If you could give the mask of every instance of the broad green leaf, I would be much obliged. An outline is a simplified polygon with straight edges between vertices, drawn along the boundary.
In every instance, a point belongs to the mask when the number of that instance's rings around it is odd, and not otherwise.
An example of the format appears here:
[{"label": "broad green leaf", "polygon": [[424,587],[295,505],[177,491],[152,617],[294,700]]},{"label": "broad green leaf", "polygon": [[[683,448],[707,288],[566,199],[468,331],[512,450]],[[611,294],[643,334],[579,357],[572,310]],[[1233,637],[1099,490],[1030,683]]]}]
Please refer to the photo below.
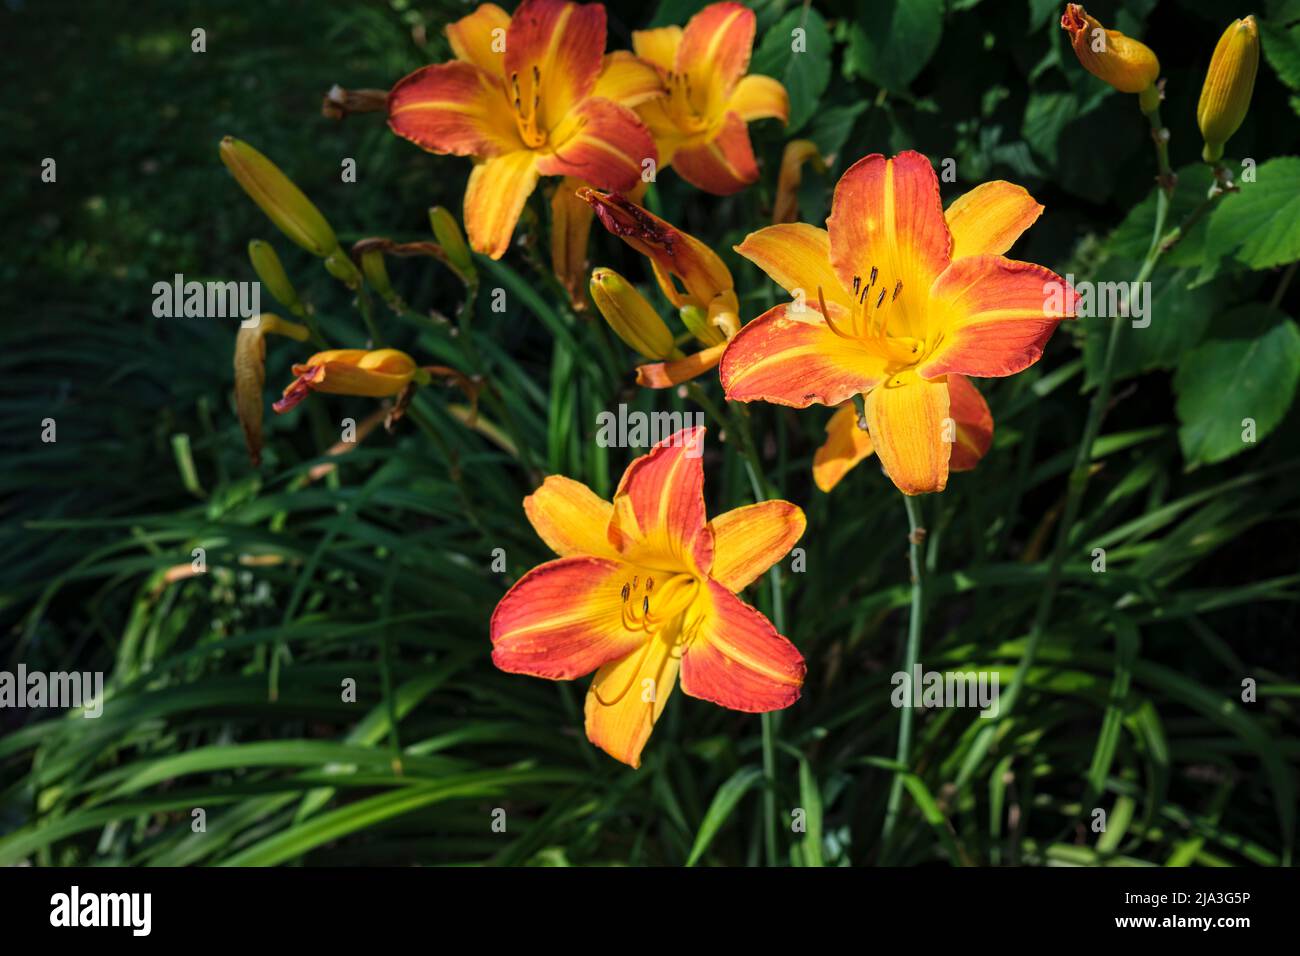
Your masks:
[{"label": "broad green leaf", "polygon": [[1056,163],[1061,142],[1061,135],[1066,126],[1079,115],[1080,105],[1076,94],[1067,91],[1031,93],[1026,104],[1020,133],[1033,150],[1053,164]]},{"label": "broad green leaf", "polygon": [[800,7],[787,14],[774,26],[764,33],[751,61],[750,71],[775,77],[784,84],[790,100],[790,114],[786,134],[796,133],[815,113],[821,96],[829,83],[831,67],[831,38],[821,14],[810,7]]},{"label": "broad green leaf", "polygon": [[673,25],[684,26],[693,15],[707,5],[708,0],[660,0],[654,15],[648,24],[648,28],[653,28]]},{"label": "broad green leaf", "polygon": [[[1144,200],[1133,208],[1106,241],[1106,251],[1111,255],[1139,261],[1146,255],[1152,241],[1157,201],[1157,189],[1153,188]],[[1186,220],[1206,199],[1207,192],[1213,181],[1213,173],[1205,163],[1194,163],[1176,170],[1177,184],[1168,211],[1164,231],[1166,235]],[[1161,256],[1160,266],[1200,266],[1207,224],[1202,217],[1174,246]]]},{"label": "broad green leaf", "polygon": [[823,156],[832,156],[838,154],[848,139],[859,116],[871,106],[868,100],[860,100],[855,103],[819,109],[814,117],[808,137],[816,143]]},{"label": "broad green leaf", "polygon": [[1300,24],[1294,24],[1289,27],[1285,27],[1276,22],[1265,22],[1259,24],[1262,45],[1265,58],[1282,81],[1293,90],[1300,90]]},{"label": "broad green leaf", "polygon": [[1300,331],[1289,317],[1266,306],[1255,304],[1240,308],[1224,318],[1224,326],[1240,326],[1242,337],[1209,339],[1184,359],[1173,382],[1177,397],[1176,413],[1181,423],[1179,441],[1188,465],[1210,464],[1228,459],[1252,446],[1242,435],[1253,421],[1255,442],[1261,440],[1278,425],[1292,402],[1300,373]]},{"label": "broad green leaf", "polygon": [[1195,275],[1190,268],[1157,269],[1146,287],[1135,288],[1130,284],[1141,265],[1138,261],[1125,258],[1108,259],[1096,272],[1091,284],[1083,289],[1091,295],[1094,309],[1102,308],[1100,302],[1125,289],[1132,293],[1129,307],[1130,317],[1140,310],[1145,313],[1142,317],[1116,318],[1108,305],[1104,316],[1081,319],[1088,333],[1083,347],[1087,371],[1086,388],[1095,385],[1103,365],[1110,323],[1116,321],[1129,323],[1129,327],[1119,332],[1122,336],[1113,371],[1114,380],[1119,381],[1156,369],[1171,369],[1178,364],[1182,356],[1200,343],[1213,316],[1223,303],[1225,293],[1220,282],[1191,292],[1188,287]]},{"label": "broad green leaf", "polygon": [[1236,262],[1255,270],[1266,269],[1300,259],[1300,157],[1280,157],[1260,164],[1254,171],[1255,182],[1239,181],[1239,190],[1224,197],[1211,214],[1205,240],[1205,259],[1197,284],[1210,280],[1219,271],[1222,259],[1231,256]]},{"label": "broad green leaf", "polygon": [[928,63],[938,47],[943,27],[943,0],[867,0],[859,5],[859,14],[852,28],[845,66],[850,76],[860,76],[892,91],[903,92]]}]

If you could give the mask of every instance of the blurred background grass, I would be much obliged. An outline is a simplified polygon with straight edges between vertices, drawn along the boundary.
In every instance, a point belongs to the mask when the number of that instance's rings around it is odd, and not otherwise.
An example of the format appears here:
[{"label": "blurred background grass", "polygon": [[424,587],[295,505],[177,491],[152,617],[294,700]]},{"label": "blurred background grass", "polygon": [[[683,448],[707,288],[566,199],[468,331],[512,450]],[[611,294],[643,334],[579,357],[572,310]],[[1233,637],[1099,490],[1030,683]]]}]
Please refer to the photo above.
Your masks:
[{"label": "blurred background grass", "polygon": [[[767,785],[757,720],[676,694],[636,773],[595,752],[581,735],[581,687],[498,674],[488,660],[487,617],[508,584],[547,555],[519,508],[539,472],[568,473],[606,494],[633,452],[595,447],[596,414],[623,401],[641,408],[694,408],[674,395],[649,395],[603,360],[601,329],[570,316],[533,266],[547,251],[532,232],[483,281],[507,289],[507,312],[478,308],[479,370],[525,439],[519,458],[466,428],[448,407],[462,397],[432,389],[391,435],[379,430],[323,480],[306,480],[348,415],[362,421],[374,403],[328,396],[269,422],[265,463],[249,468],[231,403],[233,322],[154,318],[152,284],[172,277],[252,280],[247,240],[271,239],[332,342],[360,347],[366,335],[347,295],[308,256],[277,235],[216,160],[218,139],[233,134],[270,155],[322,208],[346,245],[366,235],[427,239],[429,205],[458,206],[469,163],[428,156],[390,135],[375,114],[328,121],[318,107],[330,84],[376,89],[447,53],[440,26],[470,9],[461,3],[8,3],[3,11],[4,157],[3,347],[4,523],[0,533],[1,667],[105,671],[110,695],[102,718],[0,710],[0,861],[50,864],[629,863],[1280,864],[1295,848],[1298,435],[1293,415],[1257,446],[1224,464],[1189,469],[1179,449],[1172,380],[1183,346],[1154,361],[1138,354],[1109,415],[1055,618],[1014,717],[1000,723],[996,747],[957,783],[980,722],[971,710],[920,713],[904,821],[889,844],[880,839],[898,713],[887,703],[907,621],[906,519],[897,494],[874,466],[859,468],[829,497],[813,490],[808,469],[826,414],[755,407],[750,415],[770,481],[808,512],[807,571],[750,592],[809,658],[806,696],[776,721],[777,761]],[[1084,276],[1124,258],[1110,233],[1149,191],[1153,172],[1145,128],[1130,98],[1104,94],[1067,56],[1052,4],[1016,0],[939,4],[940,35],[931,44],[889,4],[818,4],[834,47],[801,130],[838,158],[831,174],[804,182],[802,216],[820,222],[837,174],[863,153],[913,148],[958,162],[946,199],[988,177],[1023,182],[1048,209],[1015,254]],[[1055,336],[1044,362],[1017,378],[981,384],[998,424],[994,452],[925,505],[930,583],[922,659],[927,668],[996,669],[1008,684],[1046,568],[1043,559],[1085,415],[1083,327]],[[1176,167],[1199,153],[1192,114],[1208,54],[1230,11],[1208,2],[1098,4],[1095,13],[1155,45],[1164,64]],[[774,288],[728,249],[767,217],[784,133],[770,122],[753,128],[764,181],[737,198],[704,197],[665,173],[649,200],[667,218],[719,247],[735,272],[748,320],[776,300]],[[446,324],[465,295],[452,276],[426,260],[389,260],[395,284],[413,310],[379,317],[389,341],[428,361],[473,362]],[[1157,304],[1160,318],[1202,329],[1237,304],[1271,299],[1278,276],[1243,272]],[[1292,94],[1262,66],[1254,109],[1232,149],[1261,160],[1297,149]],[[705,485],[713,512],[753,500],[741,458],[712,422]],[[682,22],[699,3],[667,0],[657,8],[610,3],[610,49],[647,23]],[[877,34],[926,53],[901,84],[861,46]],[[591,260],[645,282],[645,264],[600,233]],[[304,350],[278,339],[268,346],[268,388],[278,388]],[[758,3],[761,39],[798,5]],[[167,577],[204,547],[209,574]],[[1243,677],[1262,685],[1258,704],[1239,702]],[[766,845],[765,791],[776,815],[775,845]],[[57,183],[38,181],[42,158],[57,159]],[[1093,547],[1107,548],[1107,574],[1089,570]],[[38,441],[44,418],[57,420],[57,444]],[[340,181],[342,159],[356,159],[357,183]],[[206,30],[207,53],[190,52],[193,28]],[[1110,814],[1105,834],[1090,829],[1094,807]],[[493,549],[505,549],[509,573],[492,573]],[[357,681],[357,703],[340,699],[345,678]],[[206,810],[206,832],[192,832],[193,809]]]}]

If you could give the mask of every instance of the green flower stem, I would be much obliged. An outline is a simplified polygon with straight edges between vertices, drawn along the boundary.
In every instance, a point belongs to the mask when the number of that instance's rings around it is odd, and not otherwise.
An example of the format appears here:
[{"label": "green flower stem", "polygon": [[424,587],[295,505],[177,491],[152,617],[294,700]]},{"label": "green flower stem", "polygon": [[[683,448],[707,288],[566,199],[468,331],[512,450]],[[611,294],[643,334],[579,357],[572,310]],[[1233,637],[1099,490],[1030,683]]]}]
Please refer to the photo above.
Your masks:
[{"label": "green flower stem", "polygon": [[[1093,448],[1110,401],[1115,360],[1124,323],[1116,319],[1111,326],[1097,387],[1069,477],[1065,503],[1058,527],[1046,577],[1021,659],[1009,687],[999,702],[998,716],[978,733],[959,771],[956,782],[959,787],[968,782],[988,752],[1000,727],[1011,713],[1021,693],[1050,618],[1060,584],[1071,535],[1088,481]],[[1164,232],[1175,180],[1169,164],[1167,135],[1157,109],[1148,115],[1157,156],[1159,190],[1151,244],[1133,283],[1142,283],[1149,279],[1162,255],[1204,215],[1205,205],[1193,212],[1183,224],[1166,238]]]},{"label": "green flower stem", "polygon": [[[909,560],[911,580],[911,600],[907,641],[904,654],[903,670],[908,676],[904,686],[911,692],[910,682],[919,659],[920,641],[924,620],[924,589],[921,554],[925,533],[920,516],[920,505],[917,497],[903,495],[909,526]],[[882,832],[882,847],[887,850],[892,840],[901,804],[903,789],[903,776],[895,772],[891,785]],[[906,767],[909,761],[913,726],[913,709],[909,699],[901,709],[896,755],[897,763]]]},{"label": "green flower stem", "polygon": [[[765,784],[762,798],[765,857],[768,866],[776,866],[778,859],[776,812],[776,715],[770,712],[760,714],[762,741],[762,759]],[[761,502],[775,496],[774,490],[767,488],[745,410],[732,403],[734,430],[738,436],[755,502]],[[779,565],[775,565],[768,571],[772,590],[772,609],[773,625],[779,633],[784,633],[784,618]]]},{"label": "green flower stem", "polygon": [[373,311],[373,305],[365,288],[359,288],[355,302],[365,324],[372,349],[380,349],[385,347],[384,341],[374,320]]}]

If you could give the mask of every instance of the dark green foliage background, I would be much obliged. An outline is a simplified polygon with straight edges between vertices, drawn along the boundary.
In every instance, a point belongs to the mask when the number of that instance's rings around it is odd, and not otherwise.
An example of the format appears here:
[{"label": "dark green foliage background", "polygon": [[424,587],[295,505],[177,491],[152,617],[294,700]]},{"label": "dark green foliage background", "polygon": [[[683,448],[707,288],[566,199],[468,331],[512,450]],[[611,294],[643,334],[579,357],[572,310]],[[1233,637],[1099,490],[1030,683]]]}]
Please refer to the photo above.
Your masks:
[{"label": "dark green foliage background", "polygon": [[[331,84],[376,89],[448,53],[440,29],[465,3],[229,2],[9,3],[1,10],[3,287],[0,669],[104,670],[110,694],[102,718],[0,710],[0,863],[65,864],[921,864],[1289,864],[1295,847],[1300,436],[1293,413],[1296,293],[1267,252],[1242,244],[1272,223],[1275,256],[1296,245],[1297,131],[1300,5],[1283,0],[1259,8],[1266,45],[1252,111],[1228,155],[1256,160],[1271,202],[1202,222],[1157,271],[1153,326],[1126,332],[1117,385],[1052,621],[1022,700],[987,756],[959,774],[983,722],[969,709],[920,713],[903,822],[889,844],[880,839],[898,716],[887,699],[901,653],[909,596],[904,506],[876,466],[859,467],[828,497],[811,487],[810,464],[827,412],[750,409],[768,480],[808,512],[807,570],[753,586],[746,597],[783,624],[810,663],[804,699],[774,720],[777,764],[766,792],[758,720],[676,694],[635,773],[588,746],[581,732],[583,688],[501,674],[490,665],[486,620],[509,582],[548,556],[519,507],[540,473],[566,473],[608,494],[631,453],[595,447],[595,415],[624,401],[643,409],[695,406],[632,386],[630,354],[595,325],[569,315],[534,264],[546,258],[544,196],[534,196],[535,225],[483,282],[507,289],[507,313],[479,306],[473,330],[487,381],[524,438],[521,462],[445,412],[460,396],[430,388],[417,399],[429,433],[408,419],[343,459],[334,477],[305,486],[300,477],[371,402],[322,396],[269,423],[265,464],[250,469],[231,402],[233,321],[153,318],[151,285],[171,277],[251,280],[247,240],[271,239],[333,343],[361,347],[366,334],[347,294],[248,203],[216,158],[219,138],[233,134],[264,150],[317,202],[346,244],[368,235],[425,240],[429,205],[458,206],[469,162],[429,156],[390,135],[376,114],[324,120],[319,101]],[[945,201],[989,177],[1023,182],[1048,210],[1013,253],[1083,278],[1131,278],[1151,236],[1154,155],[1134,98],[1113,93],[1080,69],[1056,24],[1061,5],[1040,0],[898,0],[800,5],[762,2],[753,68],[783,77],[792,93],[793,127],[752,126],[764,179],[736,198],[709,198],[664,173],[649,200],[667,218],[725,251],[749,319],[777,301],[775,287],[728,249],[768,219],[783,139],[807,135],[838,158],[829,176],[805,178],[800,211],[820,223],[839,172],[863,154],[914,148],[957,164]],[[981,383],[997,422],[996,446],[981,466],[926,501],[928,605],[921,658],[927,668],[997,669],[1005,685],[1020,660],[1106,325],[1082,320],[1056,334],[1042,363],[1016,378]],[[1227,20],[1251,12],[1212,0],[1099,2],[1092,13],[1153,45],[1163,61],[1173,164],[1185,173],[1171,225],[1205,194],[1194,108],[1209,55]],[[436,263],[411,259],[389,264],[411,314],[379,314],[386,338],[425,361],[471,362],[439,317],[455,315],[464,290]],[[741,455],[711,426],[706,489],[713,513],[753,500]],[[664,0],[648,22],[645,4],[610,3],[610,48],[628,46],[631,28],[686,20],[699,0]],[[593,236],[592,260],[645,283],[646,265],[604,233]],[[1266,436],[1240,448],[1205,433],[1254,411]],[[267,393],[306,349],[272,338]],[[169,585],[161,575],[205,547],[209,574]],[[771,794],[776,854],[766,860],[764,792]],[[809,55],[789,57],[790,25],[807,28]],[[42,158],[57,159],[57,184],[39,182]],[[278,565],[241,566],[243,555],[280,555]],[[358,703],[340,702],[340,681],[357,680]],[[506,550],[509,574],[490,572],[493,548]],[[1259,682],[1258,702],[1240,702],[1242,679]],[[340,182],[342,158],[356,159],[358,182]],[[207,810],[207,833],[191,833],[192,808]],[[207,30],[207,53],[189,51],[194,27]],[[39,441],[44,418],[57,420],[57,444]],[[1106,548],[1106,574],[1090,571],[1093,548]],[[1107,832],[1091,831],[1093,807],[1107,810]],[[506,833],[490,829],[495,808],[507,810]]]}]

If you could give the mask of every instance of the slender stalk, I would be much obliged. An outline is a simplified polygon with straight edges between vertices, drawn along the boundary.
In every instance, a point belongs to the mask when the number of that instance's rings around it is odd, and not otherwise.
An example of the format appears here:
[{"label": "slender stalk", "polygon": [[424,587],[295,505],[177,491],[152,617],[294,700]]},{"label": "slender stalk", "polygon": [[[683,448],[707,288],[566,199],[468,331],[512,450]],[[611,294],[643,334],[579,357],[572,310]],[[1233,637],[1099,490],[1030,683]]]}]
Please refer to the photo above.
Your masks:
[{"label": "slender stalk", "polygon": [[[898,764],[908,765],[911,747],[914,709],[911,705],[911,682],[920,654],[920,641],[924,620],[924,586],[922,568],[922,548],[926,532],[921,522],[919,501],[913,496],[903,495],[909,526],[909,561],[911,580],[911,600],[907,641],[904,653],[903,672],[908,675],[904,683],[909,696],[901,710],[896,756]],[[895,773],[891,785],[882,832],[882,844],[887,848],[892,840],[902,799],[903,781],[901,774]]]},{"label": "slender stalk", "polygon": [[[762,759],[765,784],[762,801],[765,858],[767,866],[775,866],[777,861],[776,814],[776,783],[775,730],[774,715],[769,712],[760,714],[762,739]],[[744,461],[756,504],[766,499],[756,456],[752,459],[748,455]],[[770,571],[773,593],[773,609],[774,625],[779,632],[783,631],[783,609],[780,596],[779,568],[774,566]],[[748,442],[741,440],[742,448],[748,448]]]},{"label": "slender stalk", "polygon": [[[968,782],[990,749],[998,729],[1011,713],[1021,693],[1051,615],[1070,544],[1070,538],[1088,481],[1094,445],[1110,402],[1114,367],[1124,323],[1116,318],[1111,325],[1097,386],[1069,477],[1066,497],[1049,562],[1047,577],[1043,585],[1023,654],[1009,687],[1000,699],[998,717],[981,730],[964,760],[956,781],[959,787]],[[1156,151],[1159,188],[1151,243],[1134,282],[1139,284],[1149,279],[1162,255],[1204,214],[1205,206],[1198,208],[1182,226],[1162,241],[1175,182],[1168,158],[1168,136],[1157,109],[1148,115]]]},{"label": "slender stalk", "polygon": [[357,292],[355,303],[366,327],[371,349],[380,349],[386,346],[374,319],[372,301],[364,288],[359,288]]}]

